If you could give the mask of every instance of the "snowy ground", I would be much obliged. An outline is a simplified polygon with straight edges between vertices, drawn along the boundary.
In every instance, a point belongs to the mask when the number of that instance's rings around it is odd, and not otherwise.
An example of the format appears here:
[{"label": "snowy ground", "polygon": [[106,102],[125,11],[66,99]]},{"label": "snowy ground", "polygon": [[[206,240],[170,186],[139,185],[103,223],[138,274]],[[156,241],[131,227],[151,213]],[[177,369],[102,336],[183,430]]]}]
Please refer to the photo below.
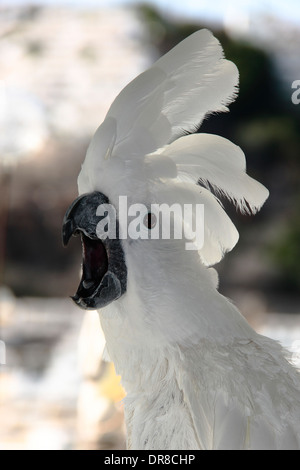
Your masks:
[{"label": "snowy ground", "polygon": [[[0,386],[0,449],[55,449],[124,448],[124,435],[122,411],[107,394],[102,394],[98,379],[100,374],[95,382],[97,365],[95,366],[103,344],[103,338],[94,316],[89,318],[89,328],[85,329],[84,338],[82,338],[84,313],[74,306],[69,299],[41,299],[35,298],[15,299],[2,292],[1,311],[1,338],[6,347],[6,364],[1,365]],[[261,315],[258,330],[262,333],[278,340],[294,352],[293,359],[299,363],[300,339],[300,314],[275,314],[270,313]],[[78,367],[78,339],[80,335],[84,342],[88,339],[89,350],[84,353],[92,358],[85,380],[83,376],[83,367]],[[2,352],[2,363],[5,358]]]}]

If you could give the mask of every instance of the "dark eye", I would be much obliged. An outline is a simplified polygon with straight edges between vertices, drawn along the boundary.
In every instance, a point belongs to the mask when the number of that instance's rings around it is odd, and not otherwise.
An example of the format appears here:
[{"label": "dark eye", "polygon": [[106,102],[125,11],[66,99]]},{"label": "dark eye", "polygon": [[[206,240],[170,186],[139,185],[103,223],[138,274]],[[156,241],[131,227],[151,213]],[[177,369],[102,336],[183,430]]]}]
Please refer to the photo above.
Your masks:
[{"label": "dark eye", "polygon": [[154,228],[155,227],[157,222],[157,218],[156,215],[150,212],[147,214],[146,214],[143,220],[143,222],[146,228],[150,230]]}]

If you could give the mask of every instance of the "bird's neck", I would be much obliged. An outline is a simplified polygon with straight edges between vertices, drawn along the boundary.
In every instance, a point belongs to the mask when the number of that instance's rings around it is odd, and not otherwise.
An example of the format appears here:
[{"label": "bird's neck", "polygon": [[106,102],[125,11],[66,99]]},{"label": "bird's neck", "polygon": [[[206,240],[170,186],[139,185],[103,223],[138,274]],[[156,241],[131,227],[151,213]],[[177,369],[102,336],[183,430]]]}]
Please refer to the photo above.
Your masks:
[{"label": "bird's neck", "polygon": [[121,375],[122,383],[126,392],[126,396],[124,400],[125,419],[127,431],[127,448],[140,449],[194,449],[199,447],[190,412],[184,400],[183,393],[178,382],[178,375],[182,375],[180,356],[180,348],[168,346],[162,347],[154,344],[151,348],[146,340],[144,344],[135,342],[132,333],[120,319],[111,321],[106,317],[102,317],[101,322],[107,341],[107,348],[111,359],[115,365],[117,373]]},{"label": "bird's neck", "polygon": [[147,387],[148,380],[156,382],[155,377],[158,374],[163,375],[166,365],[166,352],[168,348],[163,348],[161,344],[155,344],[155,340],[149,336],[140,334],[141,325],[134,321],[134,313],[131,309],[130,315],[121,307],[115,304],[113,307],[108,307],[100,312],[100,318],[101,324],[106,340],[106,349],[110,360],[114,362],[117,373],[121,375],[123,384],[127,391],[130,389],[134,393],[135,389],[140,391]]},{"label": "bird's neck", "polygon": [[[161,295],[156,299],[155,308],[150,303],[152,292],[141,297],[135,290],[129,288],[127,294],[100,311],[100,320],[106,340],[108,354],[115,365],[117,373],[121,375],[125,388],[133,390],[135,386],[139,391],[144,388],[143,383],[147,384],[164,370],[166,360],[170,366],[171,358],[175,357],[178,351],[198,345],[203,341],[207,341],[217,344],[221,339],[223,344],[231,342],[232,338],[249,338],[255,333],[234,306],[209,285],[206,289],[203,279],[198,291],[193,287],[194,296],[175,291],[175,297]],[[143,295],[145,290],[139,289]]]}]

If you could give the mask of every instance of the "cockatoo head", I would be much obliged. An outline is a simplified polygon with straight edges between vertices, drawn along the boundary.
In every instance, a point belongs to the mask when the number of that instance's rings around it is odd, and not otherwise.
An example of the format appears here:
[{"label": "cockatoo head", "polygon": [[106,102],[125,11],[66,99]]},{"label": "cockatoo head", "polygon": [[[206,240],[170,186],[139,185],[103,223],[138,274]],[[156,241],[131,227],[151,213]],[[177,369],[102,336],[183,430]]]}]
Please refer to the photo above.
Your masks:
[{"label": "cockatoo head", "polygon": [[[80,306],[87,309],[104,307],[125,294],[134,282],[145,292],[150,292],[145,302],[153,297],[155,290],[162,288],[170,297],[184,277],[191,280],[197,271],[195,265],[203,267],[204,279],[207,268],[218,262],[226,252],[232,249],[238,240],[238,232],[223,209],[218,196],[226,196],[242,210],[254,212],[262,206],[269,192],[259,183],[246,174],[245,157],[241,149],[226,139],[212,134],[194,133],[209,113],[228,110],[227,105],[237,96],[238,72],[233,63],[224,59],[222,47],[208,30],[200,30],[183,41],[127,86],[116,98],[92,140],[78,179],[79,196],[69,208],[64,218],[63,237],[65,245],[72,235],[81,234],[83,250],[83,266],[82,279],[73,300]],[[167,213],[173,225],[166,237],[162,236],[164,226],[159,223]],[[175,233],[175,226],[181,228],[181,237]],[[108,221],[113,228],[112,233],[107,231]],[[187,283],[184,295],[189,295]]]}]

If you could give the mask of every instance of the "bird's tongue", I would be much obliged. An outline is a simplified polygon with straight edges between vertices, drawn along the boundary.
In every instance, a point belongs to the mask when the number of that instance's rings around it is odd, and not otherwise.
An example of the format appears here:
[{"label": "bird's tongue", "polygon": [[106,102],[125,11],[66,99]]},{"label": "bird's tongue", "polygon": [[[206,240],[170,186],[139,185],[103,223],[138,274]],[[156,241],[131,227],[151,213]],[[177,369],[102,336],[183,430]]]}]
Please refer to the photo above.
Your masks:
[{"label": "bird's tongue", "polygon": [[81,235],[82,243],[83,264],[82,267],[82,277],[81,282],[78,289],[77,294],[84,297],[92,295],[95,290],[99,285],[104,275],[107,271],[108,267],[108,260],[106,250],[103,244],[100,240],[93,240],[89,238],[83,234]]}]

